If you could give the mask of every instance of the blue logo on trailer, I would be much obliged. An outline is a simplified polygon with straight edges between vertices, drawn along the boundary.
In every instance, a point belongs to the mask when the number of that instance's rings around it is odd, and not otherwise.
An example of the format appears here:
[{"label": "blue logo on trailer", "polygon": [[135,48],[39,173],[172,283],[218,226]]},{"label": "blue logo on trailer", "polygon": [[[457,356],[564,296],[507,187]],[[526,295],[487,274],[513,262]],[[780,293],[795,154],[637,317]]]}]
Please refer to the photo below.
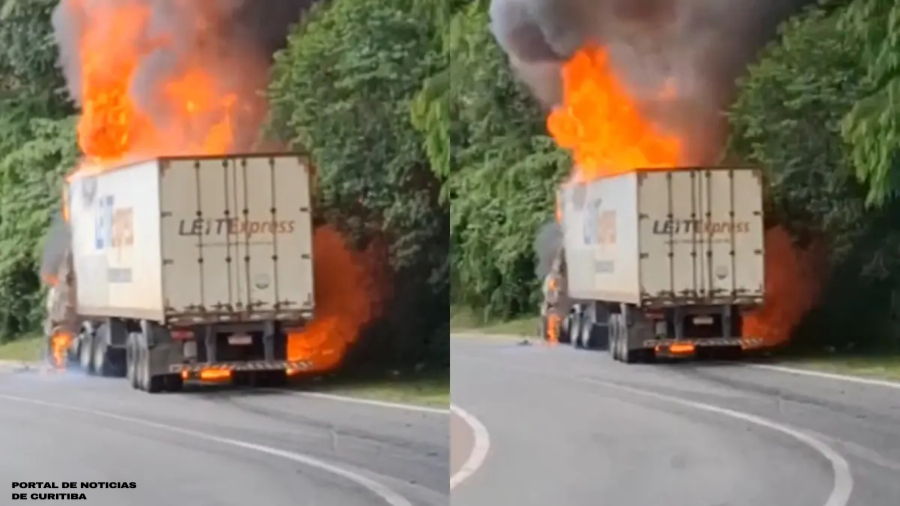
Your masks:
[{"label": "blue logo on trailer", "polygon": [[114,205],[114,196],[113,195],[103,196],[98,199],[95,218],[95,246],[96,250],[102,250],[112,246],[113,213]]}]

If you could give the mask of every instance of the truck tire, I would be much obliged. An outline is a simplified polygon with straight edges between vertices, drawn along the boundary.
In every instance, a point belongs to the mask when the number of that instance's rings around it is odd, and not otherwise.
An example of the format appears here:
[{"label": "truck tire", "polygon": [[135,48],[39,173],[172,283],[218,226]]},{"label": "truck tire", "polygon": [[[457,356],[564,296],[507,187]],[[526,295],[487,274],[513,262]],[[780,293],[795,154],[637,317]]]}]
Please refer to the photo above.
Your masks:
[{"label": "truck tire", "polygon": [[590,325],[590,341],[592,344],[593,348],[602,351],[608,351],[610,343],[609,327],[606,325],[602,325],[594,323]]},{"label": "truck tire", "polygon": [[610,314],[608,319],[609,335],[609,351],[614,361],[620,361],[620,351],[621,351],[619,338],[620,332],[618,321],[617,314]]},{"label": "truck tire", "polygon": [[586,349],[590,350],[595,349],[596,345],[594,342],[592,332],[593,324],[587,316],[583,315],[582,319],[580,339],[582,346]]},{"label": "truck tire", "polygon": [[581,328],[583,324],[581,313],[574,313],[570,315],[569,333],[570,339],[570,343],[573,348],[582,348],[582,344],[581,340],[582,334]]},{"label": "truck tire", "polygon": [[97,376],[108,377],[113,375],[113,368],[111,363],[108,359],[107,349],[108,347],[106,343],[101,336],[94,344],[94,350],[92,364],[94,372]]},{"label": "truck tire", "polygon": [[168,374],[164,376],[163,382],[163,386],[164,390],[171,392],[179,392],[183,390],[184,383],[182,378],[180,374]]},{"label": "truck tire", "polygon": [[79,347],[79,365],[83,373],[87,375],[94,375],[93,360],[94,351],[93,348],[93,338],[89,335],[84,335],[79,337],[80,342]]},{"label": "truck tire", "polygon": [[163,389],[164,375],[152,375],[151,373],[149,349],[141,342],[136,348],[137,354],[137,358],[136,362],[137,366],[138,386],[139,389],[148,393],[160,393]]},{"label": "truck tire", "polygon": [[96,375],[104,377],[108,377],[121,376],[121,365],[114,362],[109,352],[109,344],[108,344],[110,328],[107,324],[102,324],[97,329],[94,339],[93,348],[94,348],[93,357],[93,369]]},{"label": "truck tire", "polygon": [[130,385],[135,389],[139,389],[137,370],[137,366],[134,334],[130,334],[126,346],[126,356],[125,361],[126,373],[126,377]]}]

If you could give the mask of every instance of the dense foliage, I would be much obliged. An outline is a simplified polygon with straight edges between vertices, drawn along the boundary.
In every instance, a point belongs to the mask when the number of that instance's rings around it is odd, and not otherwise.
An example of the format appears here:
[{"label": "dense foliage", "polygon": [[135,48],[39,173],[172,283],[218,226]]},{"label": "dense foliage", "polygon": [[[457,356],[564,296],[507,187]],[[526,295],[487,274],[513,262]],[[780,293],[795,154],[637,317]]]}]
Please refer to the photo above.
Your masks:
[{"label": "dense foliage", "polygon": [[[394,309],[373,331],[373,338],[364,340],[387,361],[417,364],[427,358],[448,360],[449,314],[449,201],[441,198],[441,188],[447,177],[431,169],[423,135],[412,125],[413,102],[428,77],[446,71],[446,58],[440,53],[441,29],[447,25],[452,4],[438,1],[379,2],[368,0],[336,0],[316,9],[295,29],[284,49],[276,55],[268,92],[272,114],[268,131],[284,145],[309,149],[315,160],[320,178],[317,185],[323,218],[339,227],[362,248],[373,240],[389,249],[390,304]],[[37,328],[43,308],[38,270],[40,244],[59,201],[61,176],[74,165],[78,155],[74,135],[75,108],[65,97],[49,15],[58,0],[0,0],[0,302],[0,339],[10,339]]]},{"label": "dense foliage", "polygon": [[[430,166],[422,136],[411,122],[412,102],[428,77],[444,71],[447,61],[437,52],[441,28],[449,14],[449,3],[438,0],[409,0],[386,3],[375,0],[340,0],[313,10],[289,40],[287,48],[276,55],[269,92],[271,117],[270,132],[293,147],[309,149],[318,167],[321,206],[326,220],[362,242],[388,234],[393,279],[392,313],[376,335],[364,340],[372,349],[395,354],[404,362],[415,361],[425,351],[447,358],[449,289],[448,271],[449,202],[440,195],[445,176]],[[388,338],[389,346],[376,336]],[[442,327],[437,336],[434,327]]]},{"label": "dense foliage", "polygon": [[[538,297],[533,244],[536,232],[552,215],[553,190],[568,171],[569,159],[546,134],[545,115],[511,71],[488,30],[488,0],[331,0],[314,9],[292,34],[286,48],[276,55],[268,93],[272,110],[267,133],[282,144],[308,149],[317,163],[322,216],[364,245],[373,240],[388,244],[395,308],[375,333],[392,337],[382,349],[395,359],[418,362],[426,352],[446,356],[449,300],[483,310],[488,317],[501,318],[534,311]],[[825,0],[788,21],[740,82],[736,100],[730,110],[729,154],[769,168],[771,219],[790,229],[801,245],[812,239],[826,245],[829,268],[820,307],[805,327],[819,341],[865,344],[895,336],[894,319],[900,307],[900,226],[896,225],[900,184],[900,100],[900,6],[889,0]],[[54,205],[60,176],[76,157],[72,133],[73,106],[63,99],[48,17],[55,0],[0,0],[0,337],[5,339],[34,327],[40,314],[36,251]]]}]

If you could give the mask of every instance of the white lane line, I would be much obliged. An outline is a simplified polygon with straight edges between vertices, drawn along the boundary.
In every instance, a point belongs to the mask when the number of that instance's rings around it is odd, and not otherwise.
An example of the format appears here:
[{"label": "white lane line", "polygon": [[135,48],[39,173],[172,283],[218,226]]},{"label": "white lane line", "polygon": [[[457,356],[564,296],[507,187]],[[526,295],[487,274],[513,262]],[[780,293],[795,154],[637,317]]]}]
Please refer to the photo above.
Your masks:
[{"label": "white lane line", "polygon": [[347,396],[314,392],[302,392],[286,390],[269,390],[269,391],[305,397],[360,404],[386,408],[446,415],[450,413],[449,409],[434,408],[430,407],[403,403],[397,403],[367,399]]},{"label": "white lane line", "polygon": [[490,440],[488,431],[482,423],[475,417],[456,405],[451,404],[450,410],[454,414],[458,416],[470,427],[473,432],[474,438],[474,444],[469,456],[459,470],[451,476],[450,485],[451,490],[475,473],[483,464],[486,458],[490,448]]},{"label": "white lane line", "polygon": [[0,399],[87,414],[94,416],[111,419],[184,435],[221,444],[240,448],[279,457],[327,472],[347,479],[378,496],[389,506],[413,506],[408,500],[383,484],[351,471],[305,455],[243,441],[215,436],[197,431],[162,424],[102,411],[8,395],[0,394]]},{"label": "white lane line", "polygon": [[900,382],[859,377],[846,375],[807,370],[790,367],[759,364],[744,364],[748,367],[753,368],[780,372],[784,373],[814,377],[855,383],[896,389],[900,389]]},{"label": "white lane line", "polygon": [[823,456],[830,462],[834,476],[834,482],[832,490],[824,506],[847,506],[853,487],[853,481],[848,462],[835,450],[815,437],[790,427],[768,419],[747,413],[728,409],[712,405],[673,397],[650,391],[588,378],[574,378],[594,383],[610,388],[680,405],[737,419],[785,434],[807,445]]}]

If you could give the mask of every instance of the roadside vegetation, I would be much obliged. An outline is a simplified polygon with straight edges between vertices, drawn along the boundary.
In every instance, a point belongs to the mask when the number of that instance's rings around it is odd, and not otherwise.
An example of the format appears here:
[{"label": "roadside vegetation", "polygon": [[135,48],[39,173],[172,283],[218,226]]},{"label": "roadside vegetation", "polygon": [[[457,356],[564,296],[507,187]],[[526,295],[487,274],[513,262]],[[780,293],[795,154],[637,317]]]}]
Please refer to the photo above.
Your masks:
[{"label": "roadside vegetation", "polygon": [[[796,329],[789,347],[778,352],[794,363],[802,359],[807,366],[894,377],[900,365],[900,191],[900,105],[893,97],[900,88],[900,73],[895,62],[900,46],[889,21],[900,16],[900,6],[889,0],[821,1],[783,23],[777,37],[764,48],[739,82],[728,115],[730,138],[722,155],[765,167],[769,183],[768,219],[786,228],[800,247],[816,242],[823,246],[822,287],[815,305]],[[484,5],[474,5],[458,14],[453,63],[465,80],[443,96],[449,119],[443,124],[458,147],[448,184],[454,198],[451,213],[453,332],[479,327],[494,334],[507,320],[530,335],[540,296],[532,244],[539,225],[552,219],[551,193],[570,165],[545,135],[545,115],[511,77],[503,56],[487,34]]]},{"label": "roadside vegetation", "polygon": [[[447,72],[448,60],[441,42],[452,8],[466,2],[430,0],[383,2],[372,0],[338,0],[318,3],[293,30],[273,59],[268,88],[259,92],[268,95],[270,119],[260,133],[266,144],[310,151],[317,168],[317,210],[321,219],[341,231],[361,252],[376,242],[386,253],[378,261],[386,281],[383,315],[362,331],[359,349],[350,357],[353,364],[412,377],[418,370],[432,378],[423,386],[425,398],[438,395],[441,374],[449,378],[449,202],[446,191],[447,167],[431,162],[429,140],[419,125],[431,114],[418,103],[428,81]],[[79,159],[75,130],[79,110],[67,97],[50,19],[58,0],[0,0],[0,359],[30,360],[37,357],[34,335],[44,318],[43,290],[38,273],[44,237],[53,213],[59,209],[62,177]]]}]

